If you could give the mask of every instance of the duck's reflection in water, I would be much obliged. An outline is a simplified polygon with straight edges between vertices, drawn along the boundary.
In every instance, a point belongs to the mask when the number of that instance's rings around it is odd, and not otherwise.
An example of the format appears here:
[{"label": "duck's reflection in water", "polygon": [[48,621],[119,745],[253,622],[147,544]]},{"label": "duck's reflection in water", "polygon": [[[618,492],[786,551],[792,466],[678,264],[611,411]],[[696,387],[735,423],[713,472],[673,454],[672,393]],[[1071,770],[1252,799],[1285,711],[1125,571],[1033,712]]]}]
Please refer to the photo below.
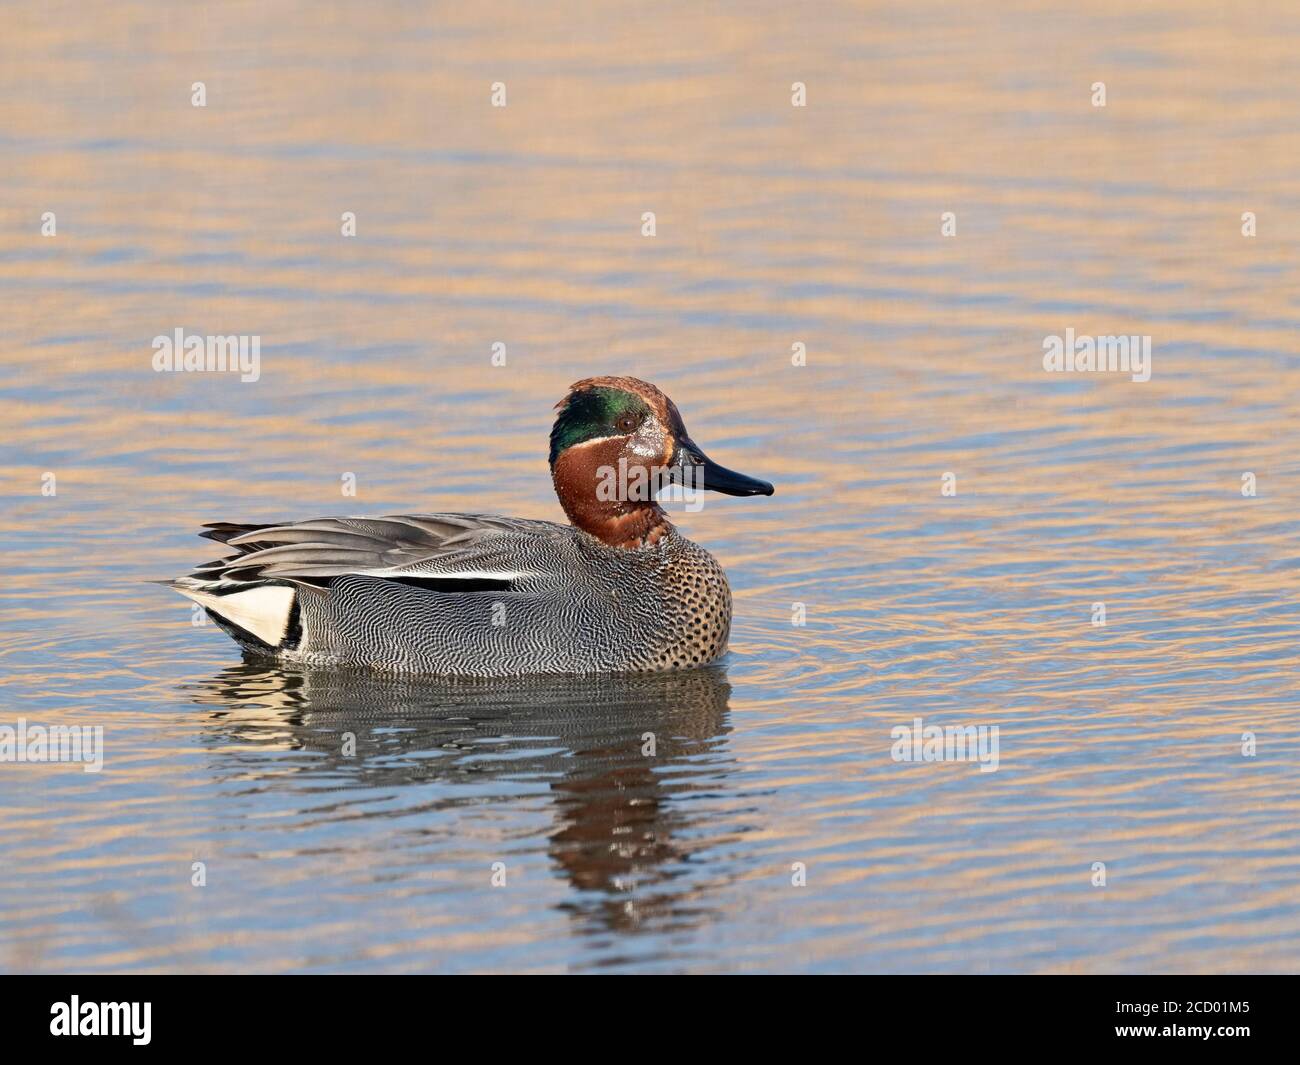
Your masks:
[{"label": "duck's reflection in water", "polygon": [[[432,808],[483,802],[484,783],[500,783],[501,802],[509,802],[543,779],[552,788],[556,825],[546,844],[552,859],[578,893],[564,904],[589,932],[692,927],[707,911],[699,878],[675,885],[686,872],[692,849],[711,839],[687,800],[692,791],[724,791],[735,765],[726,751],[729,687],[723,666],[665,674],[472,680],[396,676],[344,670],[302,670],[251,662],[230,668],[191,691],[195,701],[211,711],[208,739],[231,775],[266,787],[286,776],[284,759],[265,759],[266,750],[311,752],[311,760],[292,763],[291,778],[301,786],[307,773],[321,789],[444,785]],[[352,733],[356,752],[349,754],[344,741]],[[458,794],[457,784],[473,785],[472,794]]]}]

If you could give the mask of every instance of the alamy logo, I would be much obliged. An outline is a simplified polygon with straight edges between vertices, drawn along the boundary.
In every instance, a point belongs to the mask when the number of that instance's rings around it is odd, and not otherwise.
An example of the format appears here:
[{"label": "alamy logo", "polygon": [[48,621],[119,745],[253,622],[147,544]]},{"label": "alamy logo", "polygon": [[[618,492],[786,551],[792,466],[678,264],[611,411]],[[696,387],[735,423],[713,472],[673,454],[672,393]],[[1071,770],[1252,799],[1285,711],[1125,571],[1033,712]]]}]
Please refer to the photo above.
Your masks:
[{"label": "alamy logo", "polygon": [[56,1002],[51,1007],[50,1033],[55,1036],[131,1036],[134,1045],[149,1045],[151,1038],[151,1003],[99,1002],[81,1002],[78,996],[73,995],[70,1002]]},{"label": "alamy logo", "polygon": [[683,502],[685,511],[693,513],[702,509],[704,504],[703,485],[703,468],[697,465],[644,467],[639,465],[629,466],[626,458],[620,457],[617,466],[597,467],[595,493],[599,501],[642,502],[656,499],[660,502]]},{"label": "alamy logo", "polygon": [[83,770],[88,773],[97,773],[103,768],[103,726],[29,725],[26,719],[19,717],[15,726],[0,725],[0,762],[74,762],[83,764]]},{"label": "alamy logo", "polygon": [[260,335],[241,335],[219,336],[186,335],[183,329],[178,327],[171,336],[159,335],[154,338],[151,345],[154,350],[152,365],[155,372],[238,372],[242,382],[256,382],[260,377]]},{"label": "alamy logo", "polygon": [[1130,373],[1133,382],[1146,382],[1151,378],[1151,336],[1076,336],[1074,329],[1068,328],[1064,336],[1050,335],[1043,340],[1043,369],[1049,372],[1113,372]]},{"label": "alamy logo", "polygon": [[891,729],[891,738],[895,741],[891,748],[891,758],[897,762],[979,761],[981,773],[997,771],[999,764],[999,726],[951,726],[925,725],[922,718],[916,717],[910,725],[898,725]]}]

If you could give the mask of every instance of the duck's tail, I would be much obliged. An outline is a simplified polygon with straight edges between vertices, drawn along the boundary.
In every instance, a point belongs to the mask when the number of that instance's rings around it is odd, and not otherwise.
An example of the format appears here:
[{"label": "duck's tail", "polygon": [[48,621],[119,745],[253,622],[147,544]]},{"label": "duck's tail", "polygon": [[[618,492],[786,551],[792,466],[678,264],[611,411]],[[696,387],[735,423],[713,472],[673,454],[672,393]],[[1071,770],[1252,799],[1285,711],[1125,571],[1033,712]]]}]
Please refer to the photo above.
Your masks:
[{"label": "duck's tail", "polygon": [[168,581],[158,582],[169,586],[182,595],[201,605],[213,619],[241,643],[262,649],[276,650],[283,647],[290,633],[295,612],[297,590],[290,585],[278,583],[254,584],[235,584],[218,580],[212,581],[193,576],[187,576]]}]

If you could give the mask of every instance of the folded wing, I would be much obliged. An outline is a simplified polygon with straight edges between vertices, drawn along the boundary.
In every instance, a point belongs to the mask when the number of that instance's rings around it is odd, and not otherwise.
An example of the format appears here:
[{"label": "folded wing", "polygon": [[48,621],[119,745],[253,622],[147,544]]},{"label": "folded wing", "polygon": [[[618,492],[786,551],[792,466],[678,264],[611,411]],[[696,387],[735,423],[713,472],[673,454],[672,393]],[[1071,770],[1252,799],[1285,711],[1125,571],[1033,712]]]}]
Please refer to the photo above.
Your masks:
[{"label": "folded wing", "polygon": [[240,583],[282,581],[319,588],[328,587],[334,577],[351,574],[400,579],[410,583],[488,582],[495,588],[532,575],[520,564],[520,542],[548,534],[554,527],[550,523],[476,515],[442,514],[372,518],[329,517],[282,525],[236,525],[221,522],[207,526],[203,535],[238,549],[238,554],[198,567],[192,578]]},{"label": "folded wing", "polygon": [[235,549],[235,554],[202,565],[189,575],[166,583],[205,608],[214,619],[244,644],[273,649],[295,645],[300,594],[326,595],[336,579],[350,575],[379,578],[446,594],[513,590],[520,581],[538,577],[525,560],[538,557],[542,541],[561,535],[564,527],[545,522],[475,515],[441,514],[371,518],[331,517],[279,525],[216,523],[205,526],[204,536]]}]

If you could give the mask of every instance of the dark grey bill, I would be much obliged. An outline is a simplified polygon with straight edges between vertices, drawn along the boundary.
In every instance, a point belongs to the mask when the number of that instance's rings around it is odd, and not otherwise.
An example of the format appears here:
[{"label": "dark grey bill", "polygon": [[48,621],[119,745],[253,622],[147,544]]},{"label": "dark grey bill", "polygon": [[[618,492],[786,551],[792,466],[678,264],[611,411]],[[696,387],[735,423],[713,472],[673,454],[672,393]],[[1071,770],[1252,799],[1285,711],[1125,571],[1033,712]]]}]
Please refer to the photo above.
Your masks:
[{"label": "dark grey bill", "polygon": [[698,487],[734,496],[773,495],[774,489],[770,483],[728,469],[711,460],[689,437],[682,436],[678,438],[672,479],[691,487]]}]

